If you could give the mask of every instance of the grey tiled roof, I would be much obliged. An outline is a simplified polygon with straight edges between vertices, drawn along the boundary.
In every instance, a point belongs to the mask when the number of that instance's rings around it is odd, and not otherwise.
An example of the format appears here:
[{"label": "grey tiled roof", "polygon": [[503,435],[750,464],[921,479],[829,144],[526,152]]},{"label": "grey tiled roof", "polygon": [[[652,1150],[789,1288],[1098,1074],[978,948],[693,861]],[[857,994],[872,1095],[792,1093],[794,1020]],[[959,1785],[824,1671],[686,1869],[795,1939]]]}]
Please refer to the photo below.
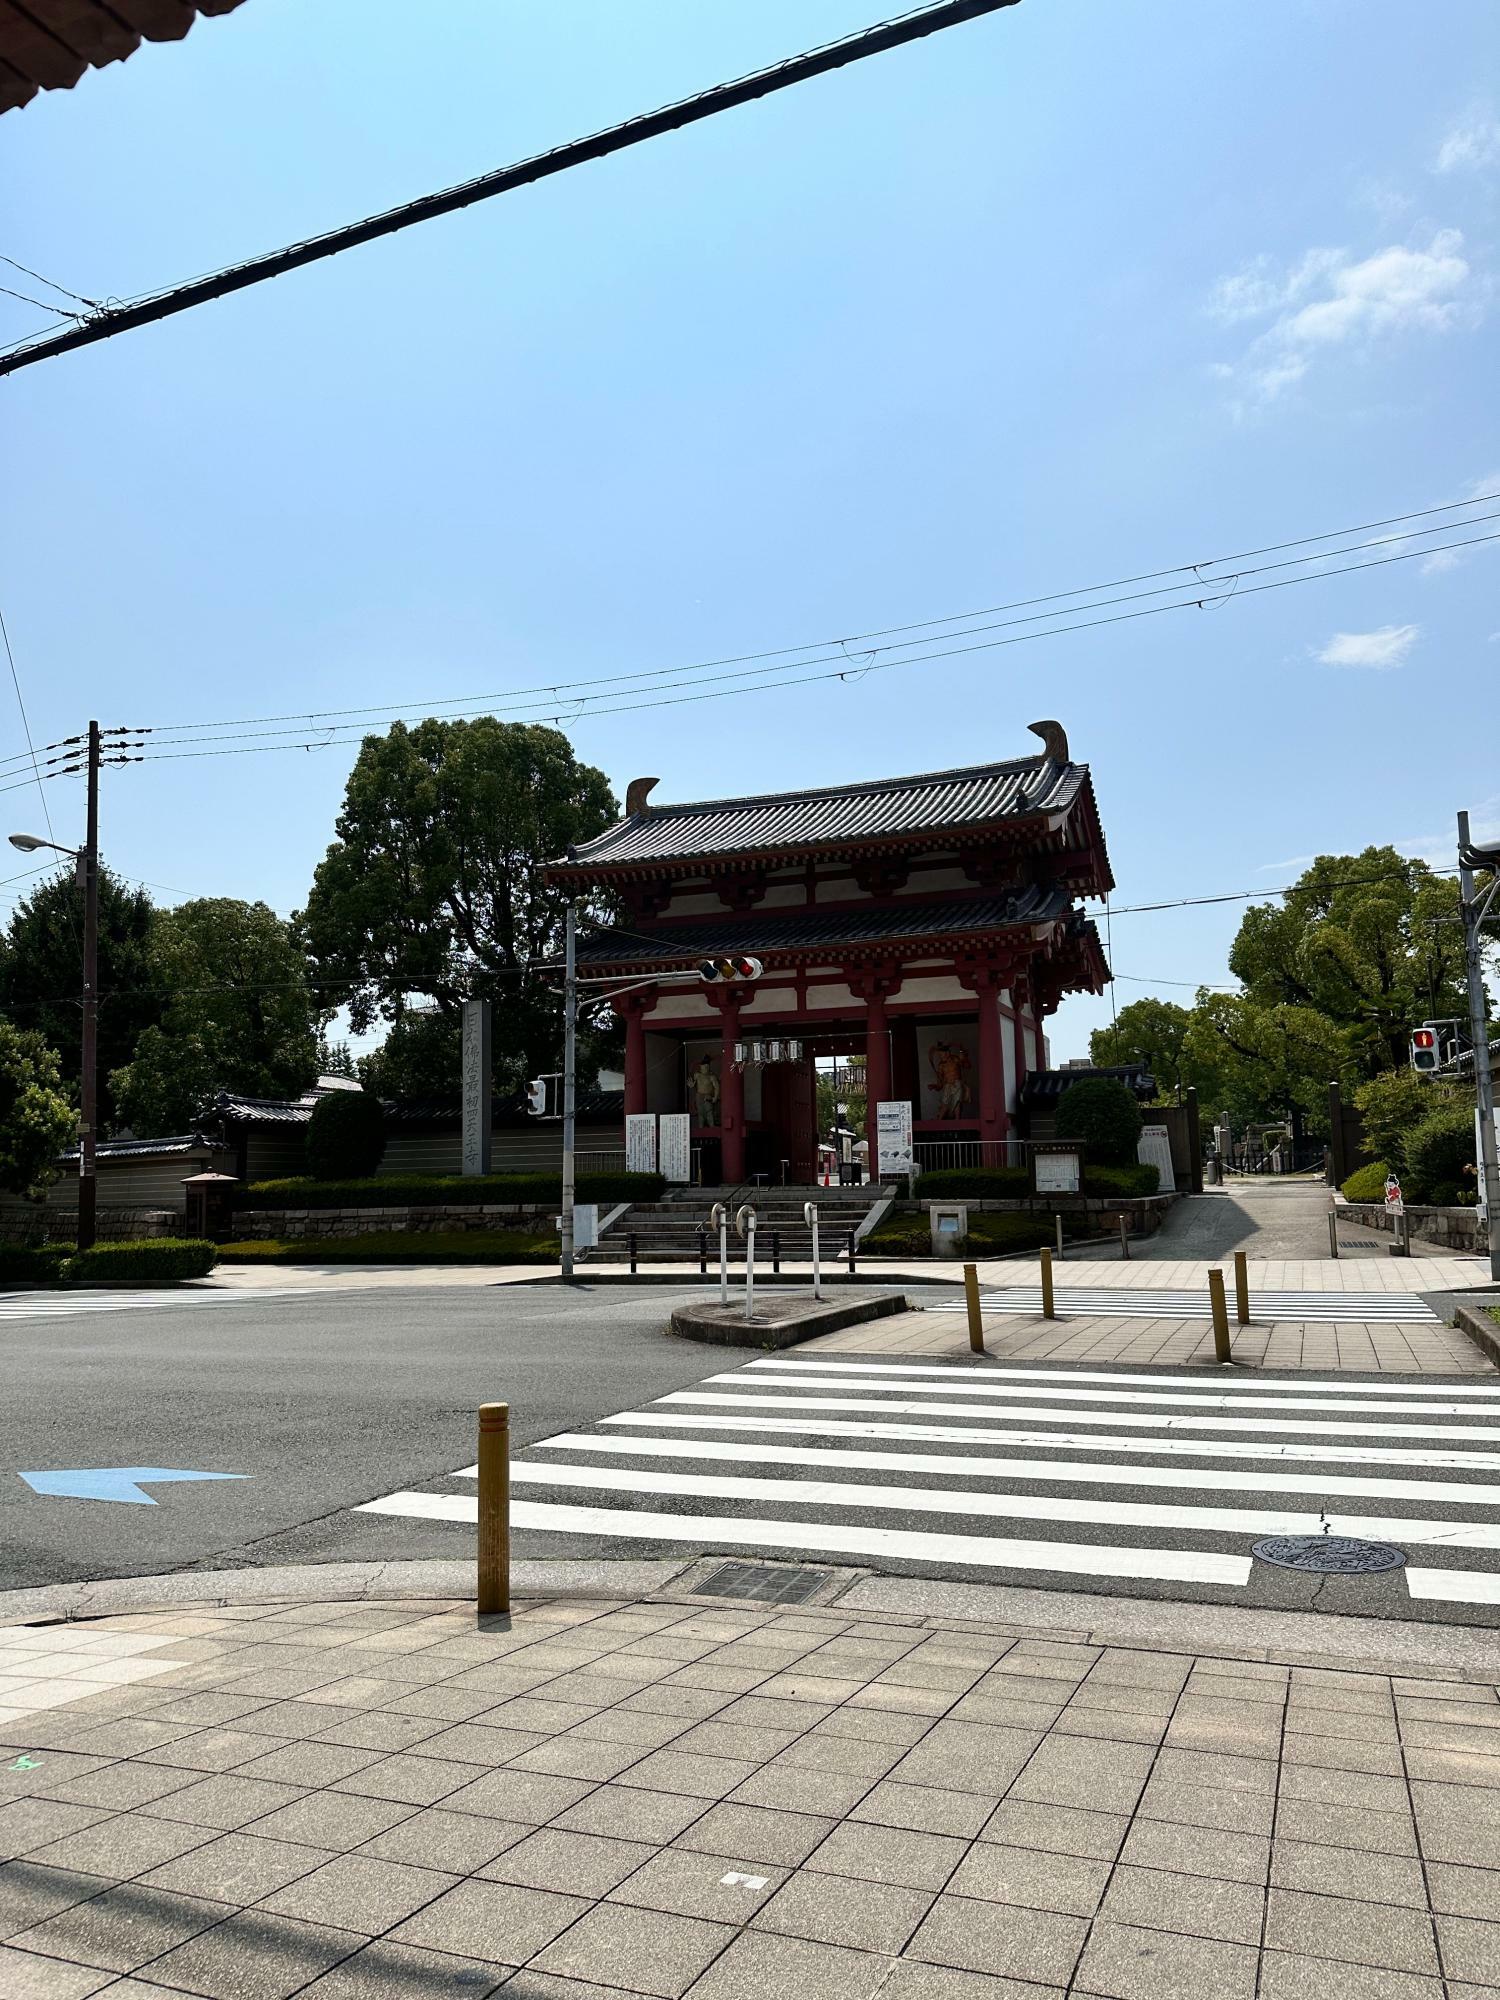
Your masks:
[{"label": "grey tiled roof", "polygon": [[770,953],[996,931],[1052,921],[1068,913],[1072,898],[1065,888],[1030,885],[1019,894],[911,903],[879,908],[860,903],[785,913],[751,911],[697,923],[658,924],[640,932],[605,930],[579,940],[579,962],[591,964],[641,963],[655,960],[684,961],[734,952]]},{"label": "grey tiled roof", "polygon": [[811,847],[975,827],[1001,820],[1067,811],[1088,779],[1087,766],[1056,761],[1044,755],[901,778],[735,799],[647,807],[574,850],[553,866],[604,866]]},{"label": "grey tiled roof", "polygon": [[1142,1064],[1071,1069],[1031,1071],[1025,1076],[1020,1101],[1029,1108],[1038,1108],[1055,1104],[1065,1091],[1077,1082],[1102,1077],[1124,1082],[1141,1102],[1150,1102],[1157,1094],[1156,1078]]}]

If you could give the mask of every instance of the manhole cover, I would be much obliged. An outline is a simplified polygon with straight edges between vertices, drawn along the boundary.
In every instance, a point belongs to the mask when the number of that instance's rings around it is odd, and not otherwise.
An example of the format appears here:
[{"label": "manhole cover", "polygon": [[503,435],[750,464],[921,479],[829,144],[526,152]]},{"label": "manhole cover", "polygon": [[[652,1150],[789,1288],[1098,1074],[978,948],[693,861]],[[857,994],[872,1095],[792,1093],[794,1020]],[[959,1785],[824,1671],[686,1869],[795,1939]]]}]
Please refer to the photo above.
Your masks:
[{"label": "manhole cover", "polygon": [[693,1594],[782,1603],[801,1603],[810,1601],[830,1579],[832,1573],[803,1568],[745,1564],[732,1562],[724,1565],[702,1582],[693,1586]]},{"label": "manhole cover", "polygon": [[1253,1545],[1252,1553],[1257,1559],[1291,1569],[1328,1575],[1357,1575],[1381,1572],[1403,1566],[1406,1560],[1402,1551],[1391,1545],[1345,1537],[1327,1535],[1268,1538]]}]

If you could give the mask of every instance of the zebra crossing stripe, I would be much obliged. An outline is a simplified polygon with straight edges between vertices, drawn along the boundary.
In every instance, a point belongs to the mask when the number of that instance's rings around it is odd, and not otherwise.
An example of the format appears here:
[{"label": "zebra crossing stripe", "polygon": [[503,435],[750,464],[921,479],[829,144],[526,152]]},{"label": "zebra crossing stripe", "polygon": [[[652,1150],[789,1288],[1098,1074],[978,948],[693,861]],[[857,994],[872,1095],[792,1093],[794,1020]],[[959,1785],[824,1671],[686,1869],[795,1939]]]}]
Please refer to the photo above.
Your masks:
[{"label": "zebra crossing stripe", "polygon": [[[679,1514],[513,1501],[511,1526],[586,1537],[790,1549],[826,1555],[858,1555],[966,1566],[1238,1586],[1249,1580],[1250,1558],[1202,1552],[1065,1541],[1050,1542],[760,1518]],[[477,1496],[402,1492],[366,1504],[357,1511],[477,1523]]]},{"label": "zebra crossing stripe", "polygon": [[1452,1570],[1407,1566],[1405,1573],[1409,1594],[1413,1599],[1476,1604],[1500,1604],[1500,1572]]},{"label": "zebra crossing stripe", "polygon": [[[1390,1401],[1371,1404],[1354,1398],[1299,1398],[1243,1392],[1221,1393],[1205,1384],[1203,1394],[1158,1390],[1151,1393],[1048,1386],[1046,1393],[1052,1400],[1108,1403],[1121,1401],[1203,1410],[1242,1408],[1279,1410],[1368,1411],[1379,1414],[1486,1415],[1484,1405],[1478,1411],[1460,1402],[1430,1403]],[[957,1394],[977,1398],[1015,1397],[1019,1393],[1014,1384],[984,1380],[910,1381],[889,1382],[864,1378],[856,1385],[864,1392],[915,1395]],[[798,1374],[784,1376],[768,1375],[758,1379],[789,1386],[847,1390],[851,1385],[837,1377]],[[739,1373],[726,1373],[705,1378],[714,1383],[744,1382]]]},{"label": "zebra crossing stripe", "polygon": [[1015,1407],[991,1412],[962,1404],[883,1403],[851,1397],[813,1397],[674,1391],[661,1400],[668,1403],[722,1407],[821,1410],[886,1411],[909,1415],[938,1414],[964,1416],[971,1421],[996,1422],[1016,1420],[1196,1430],[1345,1435],[1376,1433],[1390,1437],[1460,1439],[1494,1435],[1490,1426],[1468,1425],[1311,1422],[1111,1411],[1098,1412],[1040,1407]]},{"label": "zebra crossing stripe", "polygon": [[[944,1455],[775,1446],[759,1439],[750,1444],[674,1437],[662,1439],[565,1433],[539,1441],[534,1450],[587,1452],[612,1457],[656,1457],[678,1460],[800,1465],[833,1471],[844,1469],[892,1471],[941,1477],[978,1477],[1062,1484],[1101,1484],[1315,1495],[1349,1499],[1383,1499],[1500,1507],[1500,1486],[1458,1481],[1358,1478],[1321,1474],[1244,1473],[1225,1468],[1125,1466],[1102,1462],[1073,1462],[1050,1470],[1044,1461],[956,1453]],[[477,1478],[477,1465],[453,1476]]]},{"label": "zebra crossing stripe", "polygon": [[[1173,1367],[1143,1373],[986,1365],[981,1372],[983,1378],[1044,1383],[1089,1383],[1157,1390],[1169,1381],[1238,1395],[1273,1386],[1277,1393],[1320,1394],[1330,1392],[1354,1396],[1387,1396],[1487,1398],[1500,1403],[1500,1386],[1453,1382],[1425,1385],[1402,1379],[1397,1391],[1389,1381],[1371,1382],[1321,1378],[1278,1378],[1264,1374],[1196,1376]],[[748,1363],[741,1379],[762,1372],[897,1377],[930,1376],[948,1380],[967,1375],[968,1369],[939,1364],[774,1357]],[[1154,1400],[1148,1394],[1135,1400]]]},{"label": "zebra crossing stripe", "polygon": [[1058,1451],[1108,1451],[1119,1454],[1267,1459],[1495,1472],[1497,1460],[1494,1452],[1421,1451],[1411,1448],[1279,1442],[1231,1442],[1215,1439],[1138,1438],[1125,1436],[1041,1431],[995,1431],[935,1425],[880,1424],[839,1419],[820,1422],[790,1419],[693,1415],[649,1411],[607,1415],[601,1424],[704,1430],[728,1430],[745,1434],[767,1433],[905,1441],[989,1445],[996,1443]]}]

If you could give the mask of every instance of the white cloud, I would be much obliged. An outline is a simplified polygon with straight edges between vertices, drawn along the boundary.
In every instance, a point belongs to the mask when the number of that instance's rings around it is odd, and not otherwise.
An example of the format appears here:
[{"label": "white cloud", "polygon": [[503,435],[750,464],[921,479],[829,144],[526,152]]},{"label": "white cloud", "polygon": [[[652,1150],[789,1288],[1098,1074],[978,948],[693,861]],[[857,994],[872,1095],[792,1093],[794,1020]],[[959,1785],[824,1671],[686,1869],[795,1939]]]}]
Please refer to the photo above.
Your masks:
[{"label": "white cloud", "polygon": [[[1450,818],[1445,830],[1396,840],[1392,843],[1398,852],[1436,867],[1453,867],[1456,855],[1457,836],[1455,819]],[[1482,846],[1500,838],[1500,793],[1483,799],[1470,809],[1470,838]]]},{"label": "white cloud", "polygon": [[1335,633],[1315,656],[1318,661],[1328,666],[1380,670],[1391,670],[1402,664],[1419,635],[1419,625],[1387,625],[1362,633]]},{"label": "white cloud", "polygon": [[1268,404],[1303,378],[1317,359],[1346,343],[1369,345],[1380,339],[1414,331],[1440,333],[1477,322],[1482,288],[1463,253],[1462,233],[1447,228],[1436,232],[1425,247],[1392,244],[1358,261],[1343,249],[1312,249],[1280,273],[1272,260],[1261,257],[1217,283],[1208,302],[1209,313],[1225,324],[1270,319],[1234,367],[1219,364],[1215,372],[1238,381],[1252,403]]},{"label": "white cloud", "polygon": [[1444,137],[1434,163],[1434,171],[1441,173],[1460,171],[1478,171],[1500,163],[1500,123],[1480,110],[1474,110],[1458,121]]},{"label": "white cloud", "polygon": [[[1439,548],[1423,558],[1419,565],[1419,572],[1424,576],[1445,573],[1457,568],[1477,552],[1471,548]],[[1472,482],[1457,505],[1467,506],[1500,492],[1500,469],[1492,474]],[[1455,514],[1439,532],[1467,540],[1466,530],[1472,524],[1462,516]],[[1477,516],[1475,522],[1477,532],[1493,532],[1493,524]]]}]

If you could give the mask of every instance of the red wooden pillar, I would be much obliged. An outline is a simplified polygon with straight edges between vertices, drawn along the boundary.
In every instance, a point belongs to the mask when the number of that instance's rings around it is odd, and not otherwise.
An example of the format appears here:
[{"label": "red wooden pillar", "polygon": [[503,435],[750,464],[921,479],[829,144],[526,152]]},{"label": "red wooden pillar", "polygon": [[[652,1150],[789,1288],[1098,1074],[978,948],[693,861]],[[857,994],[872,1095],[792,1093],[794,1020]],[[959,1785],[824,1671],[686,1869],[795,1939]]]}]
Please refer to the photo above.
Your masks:
[{"label": "red wooden pillar", "polygon": [[644,1015],[655,1003],[655,989],[645,989],[615,999],[613,1003],[616,1013],[624,1019],[626,1032],[624,1062],[624,1109],[626,1116],[648,1110],[647,1066]]},{"label": "red wooden pillar", "polygon": [[722,1038],[720,1077],[721,1174],[725,1184],[738,1184],[745,1178],[744,1077],[735,1060],[735,1044],[738,1037],[739,1009],[742,996],[737,990],[713,995],[721,1012]]},{"label": "red wooden pillar", "polygon": [[999,992],[1003,983],[1001,973],[995,965],[971,963],[960,968],[960,982],[976,993],[978,1016],[978,1072],[979,1136],[982,1143],[981,1160],[986,1166],[1003,1163],[998,1143],[1006,1139],[1010,1128],[1005,1101],[1005,1081],[1002,1032],[999,1010]]},{"label": "red wooden pillar", "polygon": [[1029,994],[1029,984],[1025,977],[1019,975],[1012,980],[1010,990],[1013,1019],[1013,1041],[1018,1113],[1020,1108],[1020,1094],[1027,1070],[1027,1062],[1025,1044],[1024,1013]]},{"label": "red wooden pillar", "polygon": [[872,1180],[878,1173],[877,1105],[893,1093],[887,1000],[900,990],[901,976],[895,969],[887,967],[849,974],[850,990],[866,1004],[866,1073],[868,1165]]}]

